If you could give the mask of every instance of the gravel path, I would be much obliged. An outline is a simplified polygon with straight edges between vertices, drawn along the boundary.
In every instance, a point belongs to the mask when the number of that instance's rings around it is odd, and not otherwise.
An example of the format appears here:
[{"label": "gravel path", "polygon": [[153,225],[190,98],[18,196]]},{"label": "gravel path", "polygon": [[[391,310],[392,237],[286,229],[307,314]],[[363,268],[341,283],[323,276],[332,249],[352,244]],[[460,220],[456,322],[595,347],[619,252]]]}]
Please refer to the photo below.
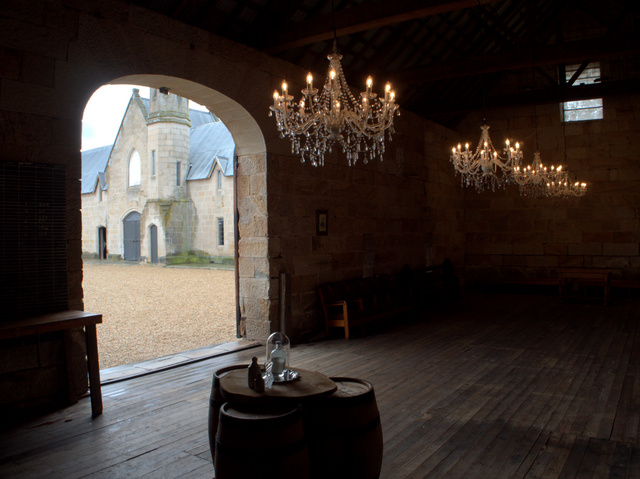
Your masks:
[{"label": "gravel path", "polygon": [[103,323],[97,326],[101,369],[142,361],[214,344],[236,340],[234,271],[225,270],[167,267],[156,265],[116,263],[84,263],[84,310],[103,314]]}]

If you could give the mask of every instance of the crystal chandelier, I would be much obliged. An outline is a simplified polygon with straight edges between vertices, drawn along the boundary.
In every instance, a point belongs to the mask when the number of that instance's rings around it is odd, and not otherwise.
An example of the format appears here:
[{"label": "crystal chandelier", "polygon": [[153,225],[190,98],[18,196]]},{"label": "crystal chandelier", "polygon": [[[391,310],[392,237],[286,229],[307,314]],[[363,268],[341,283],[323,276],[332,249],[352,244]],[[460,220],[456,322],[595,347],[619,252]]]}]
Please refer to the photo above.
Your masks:
[{"label": "crystal chandelier", "polygon": [[534,154],[533,163],[524,168],[516,166],[513,171],[513,180],[519,187],[521,195],[535,197],[542,197],[554,195],[554,190],[552,190],[551,185],[556,185],[565,181],[566,175],[561,166],[556,167],[552,165],[548,168],[542,164],[540,154],[537,150]]},{"label": "crystal chandelier", "polygon": [[587,188],[587,184],[583,182],[572,182],[569,180],[568,173],[561,165],[556,168],[552,165],[549,169],[543,165],[540,158],[540,153],[536,151],[534,154],[534,160],[532,164],[525,168],[516,167],[513,172],[514,182],[519,185],[521,195],[525,196],[540,197],[578,197],[586,194]]},{"label": "crystal chandelier", "polygon": [[504,155],[500,156],[493,145],[489,136],[489,127],[485,122],[481,127],[482,132],[476,151],[469,150],[469,143],[465,144],[464,151],[460,144],[452,149],[451,161],[457,174],[460,173],[463,186],[474,186],[478,192],[489,186],[494,191],[498,188],[502,188],[512,181],[511,171],[520,164],[522,157],[522,152],[517,141],[514,148],[510,145],[510,141],[506,140]]},{"label": "crystal chandelier", "polygon": [[549,196],[564,197],[580,197],[585,195],[587,191],[587,183],[583,182],[572,182],[568,179],[568,175],[564,171],[564,177],[558,181],[547,184],[549,191]]},{"label": "crystal chandelier", "polygon": [[343,73],[341,63],[342,55],[338,54],[334,40],[333,51],[328,57],[330,63],[328,73],[321,94],[313,85],[313,78],[311,74],[307,74],[307,85],[302,91],[302,99],[297,104],[289,93],[286,81],[282,82],[282,93],[274,92],[274,103],[270,108],[269,117],[274,114],[281,138],[290,138],[292,145],[292,153],[300,155],[303,163],[307,160],[314,166],[324,165],[325,154],[332,151],[332,146],[338,142],[347,158],[349,166],[354,165],[362,154],[364,164],[378,156],[382,161],[382,156],[385,151],[385,137],[388,133],[389,142],[394,131],[393,122],[395,114],[399,115],[398,106],[395,102],[395,93],[388,82],[385,87],[384,96],[379,98],[372,90],[373,81],[371,77],[367,79],[365,92],[360,93],[360,101],[356,100],[349,88]]}]

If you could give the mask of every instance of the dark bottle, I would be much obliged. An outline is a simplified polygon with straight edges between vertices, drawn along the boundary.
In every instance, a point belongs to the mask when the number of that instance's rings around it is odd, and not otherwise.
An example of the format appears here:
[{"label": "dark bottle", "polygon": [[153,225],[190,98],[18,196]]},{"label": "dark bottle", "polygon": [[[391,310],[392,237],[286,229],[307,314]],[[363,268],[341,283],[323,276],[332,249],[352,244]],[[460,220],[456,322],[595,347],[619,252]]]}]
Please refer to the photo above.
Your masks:
[{"label": "dark bottle", "polygon": [[257,357],[253,357],[251,363],[248,368],[248,384],[249,388],[254,389],[255,387],[255,380],[260,376],[261,378],[261,370],[260,366],[257,362]]}]

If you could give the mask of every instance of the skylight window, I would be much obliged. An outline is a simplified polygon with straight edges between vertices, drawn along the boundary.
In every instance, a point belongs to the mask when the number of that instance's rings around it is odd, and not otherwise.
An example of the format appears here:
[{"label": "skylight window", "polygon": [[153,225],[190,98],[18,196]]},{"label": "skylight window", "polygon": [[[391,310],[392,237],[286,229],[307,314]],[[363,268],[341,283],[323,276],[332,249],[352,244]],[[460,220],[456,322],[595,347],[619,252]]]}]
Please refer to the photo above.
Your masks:
[{"label": "skylight window", "polygon": [[[592,120],[603,119],[603,102],[601,98],[599,99],[572,101],[563,103],[563,118],[565,122],[570,122]],[[591,63],[584,70],[575,81],[573,85],[593,84],[599,82],[601,77],[600,67],[598,63]],[[566,68],[566,81],[569,81],[579,69],[580,65],[568,65]]]}]

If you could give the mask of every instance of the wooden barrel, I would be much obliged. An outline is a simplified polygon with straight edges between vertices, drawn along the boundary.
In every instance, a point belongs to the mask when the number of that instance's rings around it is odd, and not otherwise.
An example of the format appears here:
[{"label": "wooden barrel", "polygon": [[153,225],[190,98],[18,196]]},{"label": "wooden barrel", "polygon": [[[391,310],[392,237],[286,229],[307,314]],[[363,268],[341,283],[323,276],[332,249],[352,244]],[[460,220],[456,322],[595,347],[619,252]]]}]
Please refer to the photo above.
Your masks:
[{"label": "wooden barrel", "polygon": [[383,441],[381,424],[373,387],[369,382],[360,379],[340,378],[331,378],[339,387],[332,395],[308,400],[302,404],[305,432],[308,443],[311,479],[330,478],[334,479],[345,478],[375,479],[380,477],[383,452]]},{"label": "wooden barrel", "polygon": [[216,449],[214,461],[215,475],[216,479],[280,479],[284,478],[297,479],[309,479],[308,451],[299,407],[268,407],[256,408],[243,405],[232,405],[226,402],[220,410],[218,429],[216,437]]},{"label": "wooden barrel", "polygon": [[209,403],[208,428],[208,432],[211,455],[213,462],[215,454],[215,441],[218,425],[219,410],[225,401],[222,397],[220,387],[220,378],[231,371],[241,369],[248,369],[248,364],[243,365],[235,365],[222,368],[217,370],[213,373],[211,393]]}]

